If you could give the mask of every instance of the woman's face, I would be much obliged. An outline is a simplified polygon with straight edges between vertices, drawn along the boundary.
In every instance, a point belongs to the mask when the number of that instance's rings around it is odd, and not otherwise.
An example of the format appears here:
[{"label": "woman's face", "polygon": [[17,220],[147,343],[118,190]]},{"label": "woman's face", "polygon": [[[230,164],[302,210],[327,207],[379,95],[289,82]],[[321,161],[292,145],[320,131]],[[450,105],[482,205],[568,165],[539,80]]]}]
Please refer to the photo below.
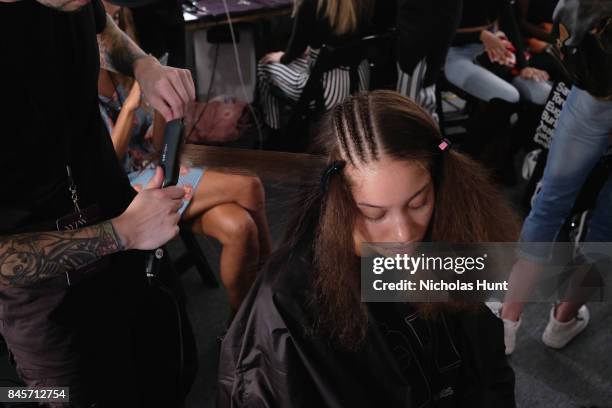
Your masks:
[{"label": "woman's face", "polygon": [[359,167],[347,166],[347,175],[352,183],[352,193],[359,210],[353,235],[358,255],[362,242],[407,244],[422,241],[427,231],[434,207],[434,189],[429,170],[420,162],[384,159]]}]

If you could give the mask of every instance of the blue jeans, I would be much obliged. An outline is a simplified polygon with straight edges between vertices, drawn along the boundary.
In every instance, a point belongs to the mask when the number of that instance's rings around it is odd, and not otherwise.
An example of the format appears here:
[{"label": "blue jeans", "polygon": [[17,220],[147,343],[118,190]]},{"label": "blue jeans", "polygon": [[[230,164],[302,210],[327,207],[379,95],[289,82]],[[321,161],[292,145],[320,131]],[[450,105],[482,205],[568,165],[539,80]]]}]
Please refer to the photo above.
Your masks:
[{"label": "blue jeans", "polygon": [[[564,105],[553,135],[549,153],[542,180],[542,188],[536,197],[529,215],[525,220],[520,237],[522,254],[537,260],[547,260],[550,255],[550,250],[572,208],[579,193],[589,174],[605,152],[609,143],[609,136],[612,130],[612,101],[600,101],[581,89],[573,87]],[[595,209],[592,215],[586,240],[590,242],[603,242],[612,241],[612,178],[608,178],[599,194]],[[551,245],[528,245],[532,242],[545,242]]]}]

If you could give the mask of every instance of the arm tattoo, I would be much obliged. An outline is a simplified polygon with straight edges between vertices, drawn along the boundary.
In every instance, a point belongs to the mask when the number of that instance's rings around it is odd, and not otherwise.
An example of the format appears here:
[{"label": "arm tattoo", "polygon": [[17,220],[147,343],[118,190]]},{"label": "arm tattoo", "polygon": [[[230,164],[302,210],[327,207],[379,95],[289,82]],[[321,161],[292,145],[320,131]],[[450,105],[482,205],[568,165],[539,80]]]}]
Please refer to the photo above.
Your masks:
[{"label": "arm tattoo", "polygon": [[118,28],[111,17],[107,13],[106,18],[106,28],[98,37],[98,41],[100,52],[101,66],[106,69],[117,72],[132,77],[134,76],[133,67],[134,63],[139,59],[147,56],[125,33]]},{"label": "arm tattoo", "polygon": [[55,232],[27,233],[0,237],[0,285],[19,287],[27,286],[40,281],[62,275],[71,270],[75,270],[90,264],[105,256],[119,251],[123,249],[121,242],[110,221],[89,227],[70,231]]}]

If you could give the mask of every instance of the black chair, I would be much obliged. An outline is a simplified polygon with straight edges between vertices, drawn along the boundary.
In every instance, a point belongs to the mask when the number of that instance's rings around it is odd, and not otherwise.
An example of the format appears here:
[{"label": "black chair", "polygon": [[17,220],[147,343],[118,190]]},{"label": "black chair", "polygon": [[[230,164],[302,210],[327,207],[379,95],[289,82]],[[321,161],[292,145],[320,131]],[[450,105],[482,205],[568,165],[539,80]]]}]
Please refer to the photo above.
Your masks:
[{"label": "black chair", "polygon": [[[442,70],[439,74],[435,89],[436,97],[436,113],[438,114],[440,129],[444,137],[449,137],[447,128],[463,128],[465,132],[453,132],[453,140],[460,136],[465,136],[467,130],[468,122],[470,115],[470,105],[476,104],[476,98],[470,95],[461,89],[449,82]],[[447,100],[446,103],[450,106],[449,110],[444,111],[444,104],[443,93],[451,93],[455,95],[466,102],[463,106],[459,105]]]},{"label": "black chair", "polygon": [[282,132],[284,139],[289,142],[288,150],[302,151],[307,147],[309,139],[309,122],[314,120],[325,112],[324,93],[322,80],[325,73],[340,67],[348,67],[350,77],[350,93],[354,95],[359,89],[359,80],[358,69],[363,60],[367,60],[371,67],[394,54],[394,43],[396,36],[396,30],[394,29],[383,34],[367,36],[360,39],[341,46],[335,46],[323,45],[315,64],[310,73],[309,78],[298,100],[293,106],[292,112],[287,125]]},{"label": "black chair", "polygon": [[184,253],[174,261],[174,267],[179,275],[185,272],[193,266],[195,266],[204,284],[211,287],[218,287],[219,284],[194,234],[191,230],[191,225],[182,222],[179,235],[186,249]]}]

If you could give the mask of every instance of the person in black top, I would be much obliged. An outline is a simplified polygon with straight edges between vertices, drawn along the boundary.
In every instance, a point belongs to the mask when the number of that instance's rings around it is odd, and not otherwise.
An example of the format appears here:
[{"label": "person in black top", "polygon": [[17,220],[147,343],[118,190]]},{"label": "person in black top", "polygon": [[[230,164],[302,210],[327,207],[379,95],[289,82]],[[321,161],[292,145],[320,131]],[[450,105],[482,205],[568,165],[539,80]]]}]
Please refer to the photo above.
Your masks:
[{"label": "person in black top", "polygon": [[[350,42],[394,24],[391,20],[393,13],[392,1],[360,0],[299,0],[295,4],[293,30],[286,51],[272,52],[265,55],[258,64],[258,90],[266,124],[273,129],[279,129],[281,125],[280,106],[283,100],[297,101],[309,77],[310,72],[319,54],[319,50],[323,44],[337,46]],[[344,99],[350,92],[349,70],[338,68],[325,73],[323,77],[324,100],[325,108],[329,109]],[[360,90],[368,89],[368,67],[366,62],[359,67]]]},{"label": "person in black top", "polygon": [[552,26],[553,18],[553,14],[559,0],[542,0],[538,1],[524,0],[519,0],[515,3],[519,11],[518,17],[519,25],[523,34],[527,37],[533,37],[550,44],[553,40],[551,33],[551,28],[546,27],[546,25]]},{"label": "person in black top", "polygon": [[0,72],[4,99],[9,102],[0,113],[3,130],[0,171],[3,176],[0,198],[0,329],[14,358],[19,375],[28,386],[68,386],[72,406],[143,406],[153,393],[162,401],[167,401],[168,394],[154,387],[165,377],[166,355],[152,367],[135,350],[159,343],[152,332],[142,338],[154,314],[160,330],[164,330],[162,315],[166,309],[151,302],[144,273],[145,252],[163,244],[177,233],[178,210],[186,193],[182,187],[160,188],[163,177],[161,168],[146,190],[136,195],[118,163],[109,138],[102,125],[97,103],[97,82],[100,57],[115,69],[138,80],[148,101],[168,120],[182,117],[187,103],[194,98],[193,80],[187,71],[164,67],[155,59],[146,55],[117,28],[98,0],[47,0],[41,3],[30,0],[1,0],[0,5],[0,51],[3,56]]},{"label": "person in black top", "polygon": [[398,37],[397,46],[398,78],[397,91],[414,100],[422,106],[431,114],[436,116],[436,104],[435,85],[461,17],[460,1],[452,0],[421,1],[417,0],[399,0],[397,18]]},{"label": "person in black top", "polygon": [[483,168],[464,155],[444,146],[436,123],[420,106],[393,91],[375,91],[350,97],[324,118],[319,135],[321,149],[328,166],[305,183],[302,203],[290,222],[285,243],[267,264],[221,343],[217,407],[483,407],[514,407],[514,374],[504,355],[502,323],[482,304],[361,303],[360,245],[367,242],[409,244],[425,241],[462,243],[513,240],[519,227],[515,216],[489,182]]}]

